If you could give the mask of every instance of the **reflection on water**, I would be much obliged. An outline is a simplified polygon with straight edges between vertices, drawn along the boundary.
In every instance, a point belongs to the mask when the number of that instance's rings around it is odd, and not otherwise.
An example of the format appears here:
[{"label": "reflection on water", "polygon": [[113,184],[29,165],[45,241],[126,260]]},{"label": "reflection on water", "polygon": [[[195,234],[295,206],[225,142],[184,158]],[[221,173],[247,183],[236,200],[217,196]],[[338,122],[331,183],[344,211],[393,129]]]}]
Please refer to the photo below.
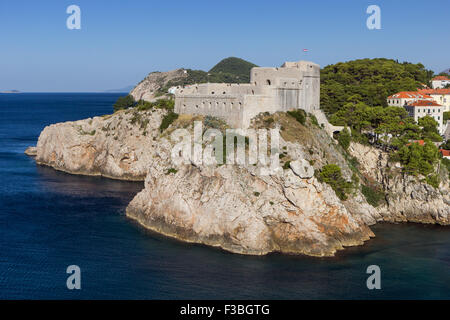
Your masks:
[{"label": "reflection on water", "polygon": [[[58,194],[80,197],[111,197],[124,192],[133,192],[137,193],[144,188],[144,182],[136,182],[122,181],[110,179],[105,179],[99,176],[88,177],[80,175],[70,175],[47,166],[37,165],[36,169],[38,176],[38,182],[40,187],[45,192],[50,192]],[[100,182],[102,184],[102,188],[97,188]]]}]

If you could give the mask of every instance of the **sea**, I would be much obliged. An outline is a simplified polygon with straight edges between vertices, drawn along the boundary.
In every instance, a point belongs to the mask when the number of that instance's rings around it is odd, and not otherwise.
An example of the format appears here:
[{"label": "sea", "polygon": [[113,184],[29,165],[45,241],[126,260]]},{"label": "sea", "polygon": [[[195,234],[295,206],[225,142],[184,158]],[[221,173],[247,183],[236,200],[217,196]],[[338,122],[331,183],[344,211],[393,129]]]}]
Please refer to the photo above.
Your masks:
[{"label": "sea", "polygon": [[[125,216],[127,203],[143,188],[143,183],[119,181],[105,178],[71,175],[36,164],[33,158],[25,155],[24,150],[29,146],[36,145],[40,132],[49,124],[80,119],[112,113],[112,105],[122,93],[21,93],[0,95],[0,299],[450,299],[450,227],[409,223],[397,224],[382,223],[371,227],[376,236],[362,246],[347,248],[334,257],[320,258],[293,255],[271,254],[264,256],[244,256],[201,245],[184,243],[150,232]],[[74,264],[80,269],[80,289],[68,289],[67,280],[71,275],[66,269]],[[379,266],[380,289],[368,289],[367,282],[372,275],[370,266]]]}]

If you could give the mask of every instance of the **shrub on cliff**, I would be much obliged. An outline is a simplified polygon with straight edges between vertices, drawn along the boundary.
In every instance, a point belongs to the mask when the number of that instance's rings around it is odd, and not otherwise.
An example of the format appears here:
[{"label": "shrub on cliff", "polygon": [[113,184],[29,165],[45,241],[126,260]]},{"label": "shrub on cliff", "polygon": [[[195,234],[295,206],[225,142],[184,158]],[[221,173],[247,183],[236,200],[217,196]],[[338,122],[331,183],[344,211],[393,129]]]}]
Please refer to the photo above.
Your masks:
[{"label": "shrub on cliff", "polygon": [[348,150],[349,146],[350,146],[351,136],[346,126],[338,135],[338,141],[340,145],[345,149],[343,150]]},{"label": "shrub on cliff", "polygon": [[361,185],[361,191],[362,193],[365,197],[367,202],[371,205],[375,207],[377,207],[383,199],[385,196],[384,192],[381,191],[373,187],[364,185]]},{"label": "shrub on cliff", "polygon": [[114,113],[120,110],[127,109],[134,106],[135,102],[133,97],[130,95],[125,96],[119,97],[113,106]]},{"label": "shrub on cliff", "polygon": [[153,104],[155,108],[163,109],[171,111],[174,109],[175,101],[174,99],[160,99],[153,103]]},{"label": "shrub on cliff", "polygon": [[160,130],[160,132],[162,132],[166,129],[178,118],[178,114],[171,111],[169,111],[163,118],[159,128]]},{"label": "shrub on cliff", "polygon": [[329,164],[322,167],[322,168],[319,174],[319,180],[326,183],[330,185],[335,192],[338,197],[342,200],[346,200],[352,188],[352,183],[345,180],[342,176],[341,169],[338,165],[333,164]]},{"label": "shrub on cliff", "polygon": [[300,109],[296,110],[290,111],[287,111],[287,113],[288,115],[294,118],[300,123],[303,125],[305,124],[306,120],[306,113],[304,110]]}]

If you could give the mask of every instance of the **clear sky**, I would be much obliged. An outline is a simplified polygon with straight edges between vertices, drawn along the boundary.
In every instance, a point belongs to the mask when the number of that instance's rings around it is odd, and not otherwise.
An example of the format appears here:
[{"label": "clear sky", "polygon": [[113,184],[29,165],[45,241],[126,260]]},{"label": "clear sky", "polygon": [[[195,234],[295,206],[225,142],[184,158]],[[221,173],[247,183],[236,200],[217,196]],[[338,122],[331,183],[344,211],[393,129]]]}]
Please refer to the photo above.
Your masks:
[{"label": "clear sky", "polygon": [[[341,61],[363,58],[383,57],[423,64],[437,73],[450,67],[450,0],[417,1],[391,0],[387,1],[375,0],[307,0],[228,0],[224,1],[208,0],[171,1],[63,0],[0,0],[0,90],[43,91],[51,92],[66,91],[100,91],[134,85],[152,71],[166,71],[180,67],[207,70],[224,57],[234,56],[242,58],[261,66],[280,66],[283,62],[305,59],[313,61],[323,66]],[[81,8],[81,30],[70,30],[65,26],[68,15],[65,10],[72,3]],[[366,27],[367,7],[374,4],[381,8],[381,30],[370,30]],[[308,54],[303,53],[302,48],[309,48]]]}]

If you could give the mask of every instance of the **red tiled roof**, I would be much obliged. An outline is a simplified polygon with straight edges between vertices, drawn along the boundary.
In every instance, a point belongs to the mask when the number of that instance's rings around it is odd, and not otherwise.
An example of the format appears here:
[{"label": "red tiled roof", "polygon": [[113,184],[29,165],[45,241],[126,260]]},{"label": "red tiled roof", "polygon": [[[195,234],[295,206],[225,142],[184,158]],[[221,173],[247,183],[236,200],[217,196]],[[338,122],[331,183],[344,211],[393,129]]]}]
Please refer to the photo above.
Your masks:
[{"label": "red tiled roof", "polygon": [[419,107],[441,107],[443,106],[433,101],[423,100],[416,100],[418,101],[414,101],[407,104],[408,106]]},{"label": "red tiled roof", "polygon": [[447,89],[419,89],[418,92],[419,92],[426,95],[438,95],[436,94],[445,95],[450,95],[450,88],[445,88]]},{"label": "red tiled roof", "polygon": [[446,157],[450,157],[450,150],[440,149],[439,151],[441,152],[442,156]]},{"label": "red tiled roof", "polygon": [[402,91],[404,92],[399,92],[388,97],[388,99],[392,99],[394,98],[398,99],[403,98],[410,98],[412,99],[417,98],[428,99],[432,99],[432,97],[424,93],[419,92],[415,91]]},{"label": "red tiled roof", "polygon": [[450,78],[449,78],[446,76],[437,76],[433,78],[432,81],[439,80],[450,80]]},{"label": "red tiled roof", "polygon": [[410,143],[406,144],[408,146],[412,144],[413,143],[417,143],[422,146],[424,146],[424,142],[425,144],[424,140],[414,140]]}]

